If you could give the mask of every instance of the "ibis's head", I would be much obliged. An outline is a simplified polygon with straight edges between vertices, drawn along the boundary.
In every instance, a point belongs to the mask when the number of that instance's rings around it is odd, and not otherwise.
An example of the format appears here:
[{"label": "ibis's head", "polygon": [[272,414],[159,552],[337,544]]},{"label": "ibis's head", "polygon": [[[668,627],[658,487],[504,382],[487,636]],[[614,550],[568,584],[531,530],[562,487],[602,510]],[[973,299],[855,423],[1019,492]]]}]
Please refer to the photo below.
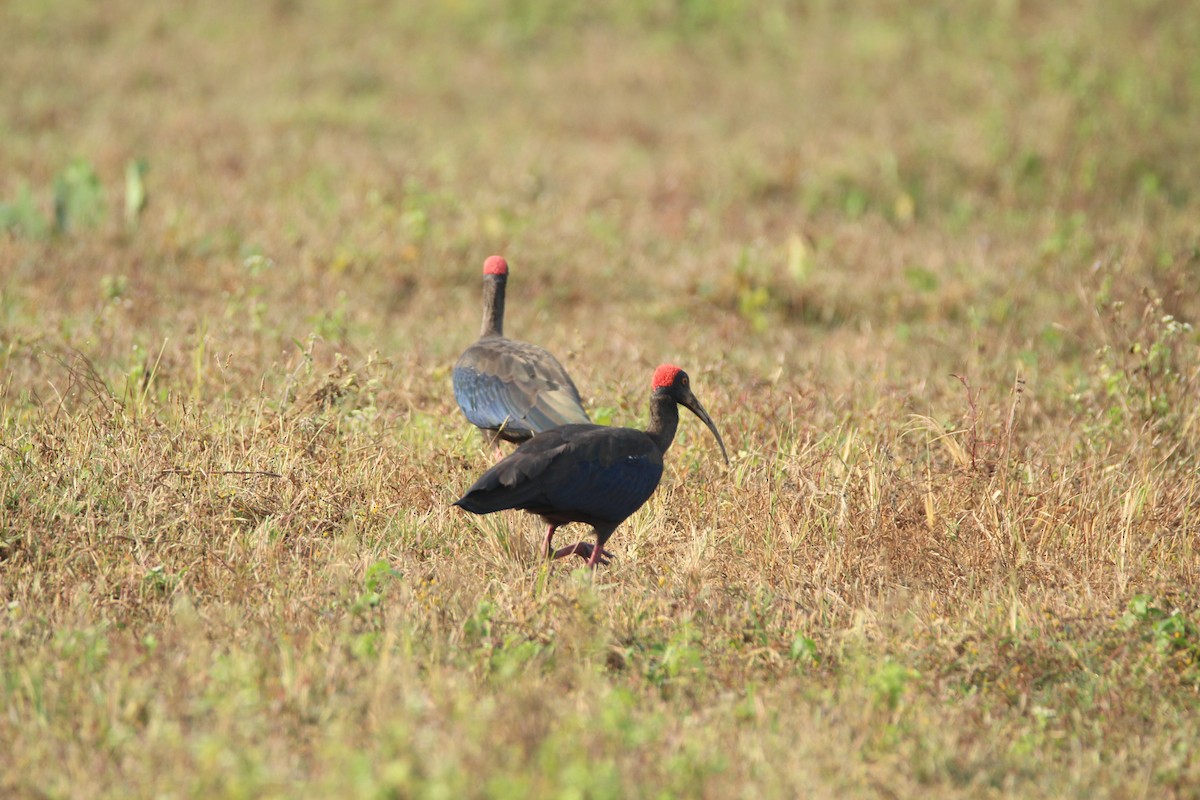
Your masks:
[{"label": "ibis's head", "polygon": [[486,276],[507,276],[508,272],[508,266],[506,260],[502,257],[498,255],[493,255],[486,259],[483,266],[483,274]]},{"label": "ibis's head", "polygon": [[726,463],[729,463],[725,446],[716,425],[690,389],[690,380],[686,372],[677,366],[669,364],[662,364],[655,370],[652,384],[654,393],[669,397],[677,403],[686,407],[702,420],[711,431],[718,442]]}]

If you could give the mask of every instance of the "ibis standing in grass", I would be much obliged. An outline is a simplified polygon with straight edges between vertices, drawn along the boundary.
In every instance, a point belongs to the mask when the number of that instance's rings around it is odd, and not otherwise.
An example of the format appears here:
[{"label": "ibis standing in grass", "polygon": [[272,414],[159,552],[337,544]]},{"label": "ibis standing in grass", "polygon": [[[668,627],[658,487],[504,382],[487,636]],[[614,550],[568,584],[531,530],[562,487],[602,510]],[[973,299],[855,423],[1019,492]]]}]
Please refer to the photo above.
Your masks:
[{"label": "ibis standing in grass", "polygon": [[[645,430],[572,423],[532,437],[481,476],[455,505],[475,514],[486,514],[506,509],[522,509],[541,517],[548,526],[543,545],[545,557],[583,556],[592,568],[611,559],[603,548],[615,529],[650,498],[662,477],[664,455],[673,442],[679,420],[678,404],[687,407],[711,429],[728,464],[725,447],[717,428],[690,388],[688,375],[676,365],[660,365],[653,375],[649,427]],[[552,540],[557,527],[576,521],[592,526],[596,543],[579,542],[552,552]]]},{"label": "ibis standing in grass", "polygon": [[458,404],[468,421],[480,429],[489,443],[498,450],[498,441],[523,442],[537,434],[567,424],[590,422],[575,384],[560,363],[546,350],[535,345],[506,338],[502,335],[508,265],[501,256],[490,256],[483,264],[483,320],[480,338],[461,355],[453,370],[453,389]]}]

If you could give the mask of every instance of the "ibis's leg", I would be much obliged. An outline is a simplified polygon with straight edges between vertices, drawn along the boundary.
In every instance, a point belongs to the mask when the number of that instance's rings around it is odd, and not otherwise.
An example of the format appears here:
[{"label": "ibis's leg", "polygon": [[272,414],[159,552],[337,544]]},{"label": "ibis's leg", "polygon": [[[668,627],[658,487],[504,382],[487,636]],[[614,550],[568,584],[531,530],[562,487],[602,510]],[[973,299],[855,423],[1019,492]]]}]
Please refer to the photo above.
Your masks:
[{"label": "ibis's leg", "polygon": [[615,530],[616,525],[602,528],[598,526],[593,529],[596,535],[596,545],[590,556],[587,563],[590,568],[595,569],[599,564],[608,562],[602,560],[604,555],[604,545]]},{"label": "ibis's leg", "polygon": [[[543,551],[544,558],[552,558],[551,545],[552,547],[552,540],[558,525],[553,524],[549,524],[544,540]],[[557,555],[552,556],[557,557]]]}]

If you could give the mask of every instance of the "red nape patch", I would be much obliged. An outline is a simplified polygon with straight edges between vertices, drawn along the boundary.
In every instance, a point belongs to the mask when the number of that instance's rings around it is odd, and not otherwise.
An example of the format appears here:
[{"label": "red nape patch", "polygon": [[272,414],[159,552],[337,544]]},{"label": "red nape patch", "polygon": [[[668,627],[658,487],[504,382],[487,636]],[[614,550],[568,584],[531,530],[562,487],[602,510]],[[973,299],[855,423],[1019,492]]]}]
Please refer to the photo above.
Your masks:
[{"label": "red nape patch", "polygon": [[484,263],[483,272],[486,275],[508,275],[508,266],[505,259],[498,255],[494,255],[487,258]]},{"label": "red nape patch", "polygon": [[652,384],[653,388],[669,387],[673,384],[678,374],[682,372],[680,367],[669,364],[661,364],[655,371]]}]

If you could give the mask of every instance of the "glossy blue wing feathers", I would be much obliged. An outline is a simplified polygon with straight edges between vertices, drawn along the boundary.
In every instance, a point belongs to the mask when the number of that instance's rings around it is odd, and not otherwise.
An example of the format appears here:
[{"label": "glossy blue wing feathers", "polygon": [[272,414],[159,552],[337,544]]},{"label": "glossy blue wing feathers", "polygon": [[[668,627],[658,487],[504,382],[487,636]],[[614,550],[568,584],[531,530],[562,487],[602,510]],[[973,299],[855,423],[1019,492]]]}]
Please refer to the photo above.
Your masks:
[{"label": "glossy blue wing feathers", "polygon": [[592,425],[567,425],[536,436],[486,472],[456,504],[474,513],[488,513],[504,509],[523,509],[548,516],[567,517],[593,523],[599,521],[620,522],[640,508],[656,489],[663,472],[662,456],[650,438],[641,431]]}]

